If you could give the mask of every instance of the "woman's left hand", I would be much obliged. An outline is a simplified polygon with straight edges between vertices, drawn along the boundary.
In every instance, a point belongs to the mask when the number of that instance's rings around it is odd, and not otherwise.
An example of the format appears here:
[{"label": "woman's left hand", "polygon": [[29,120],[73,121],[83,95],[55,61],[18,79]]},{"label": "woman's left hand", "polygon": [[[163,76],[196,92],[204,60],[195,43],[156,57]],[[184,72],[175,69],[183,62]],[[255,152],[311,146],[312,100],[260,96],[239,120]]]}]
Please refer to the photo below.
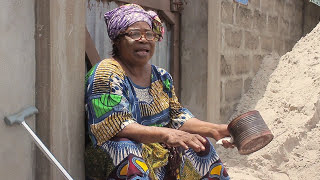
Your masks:
[{"label": "woman's left hand", "polygon": [[[217,141],[225,137],[229,137],[230,135],[230,134],[227,128],[229,126],[225,124],[216,124],[216,128],[214,128],[212,132],[213,136],[213,138]],[[225,148],[234,148],[234,144],[230,143],[229,141],[223,140],[222,142],[223,144],[221,145]]]},{"label": "woman's left hand", "polygon": [[235,146],[235,145],[228,141],[224,140],[222,142],[223,144],[221,145],[225,148],[234,148]]},{"label": "woman's left hand", "polygon": [[[217,141],[225,137],[230,137],[230,134],[227,128],[229,126],[226,124],[216,124],[203,121],[200,120],[195,118],[192,118],[188,120],[178,129],[184,131],[194,134],[198,134],[204,137],[209,137],[213,138]],[[235,145],[225,140],[223,140],[222,143],[223,143],[222,146],[226,148],[233,148],[234,146]]]}]

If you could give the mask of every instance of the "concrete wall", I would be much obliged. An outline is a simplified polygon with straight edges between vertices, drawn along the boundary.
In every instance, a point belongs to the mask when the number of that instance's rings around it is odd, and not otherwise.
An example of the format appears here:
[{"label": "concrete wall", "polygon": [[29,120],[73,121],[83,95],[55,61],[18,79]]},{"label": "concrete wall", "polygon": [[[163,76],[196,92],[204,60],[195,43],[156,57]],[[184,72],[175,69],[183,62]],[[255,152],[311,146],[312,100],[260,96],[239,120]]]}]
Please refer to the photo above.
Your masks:
[{"label": "concrete wall", "polygon": [[181,20],[181,35],[180,33],[181,41],[180,47],[181,61],[181,101],[182,105],[190,110],[197,118],[205,120],[208,118],[206,114],[207,110],[207,78],[208,74],[207,69],[208,43],[208,13],[207,0],[185,0],[184,10],[182,11]]},{"label": "concrete wall", "polygon": [[[37,80],[36,87],[36,104],[39,109],[39,113],[37,117],[37,129],[39,135],[57,159],[70,174],[75,179],[84,179],[84,143],[85,139],[84,134],[85,129],[84,110],[84,87],[85,65],[85,0],[63,0],[47,1],[37,0],[36,5],[36,25],[37,29],[36,34],[36,55],[37,67],[36,76]],[[63,177],[54,164],[52,165],[38,150],[37,157],[36,179],[43,180],[43,179],[54,180],[63,179]]]},{"label": "concrete wall", "polygon": [[[23,127],[18,125],[12,126],[8,126],[3,122],[4,117],[20,111],[27,107],[35,105],[35,44],[34,35],[35,27],[34,0],[0,0],[0,32],[1,36],[0,53],[0,102],[0,140],[1,144],[0,149],[0,169],[1,179],[19,180],[30,180],[34,179],[34,149],[35,147],[31,138],[27,132]],[[34,116],[27,119],[27,123],[34,129]]]},{"label": "concrete wall", "polygon": [[220,116],[221,122],[226,122],[230,117],[242,94],[248,90],[253,77],[258,70],[263,57],[268,53],[275,52],[281,55],[291,50],[296,41],[300,39],[302,35],[303,19],[303,0],[250,0],[247,6],[238,4],[232,0],[222,0],[221,3],[221,76],[221,105]]},{"label": "concrete wall", "polygon": [[[51,52],[51,103],[52,107],[51,116],[51,149],[64,166],[74,178],[79,180],[84,179],[84,130],[84,93],[85,57],[85,0],[56,0],[51,3],[52,9],[50,19],[51,24],[50,29],[52,47]],[[61,173],[57,172],[56,167],[52,167],[52,174],[51,179],[54,180],[62,179]]]},{"label": "concrete wall", "polygon": [[304,4],[303,11],[304,9],[304,14],[303,21],[304,19],[303,26],[303,35],[305,35],[313,30],[313,29],[320,21],[320,7],[313,3],[311,3],[306,0],[304,0]]},{"label": "concrete wall", "polygon": [[270,53],[276,53],[282,55],[291,50],[295,43],[305,34],[311,31],[319,21],[320,15],[320,8],[306,0],[250,0],[248,5],[242,5],[237,3],[232,0],[218,0],[214,1],[202,0],[198,1],[186,0],[184,6],[181,17],[181,101],[184,106],[188,108],[199,118],[218,123],[224,123],[228,121],[240,99],[242,94],[247,91],[251,83],[253,77],[258,70],[264,56]]}]

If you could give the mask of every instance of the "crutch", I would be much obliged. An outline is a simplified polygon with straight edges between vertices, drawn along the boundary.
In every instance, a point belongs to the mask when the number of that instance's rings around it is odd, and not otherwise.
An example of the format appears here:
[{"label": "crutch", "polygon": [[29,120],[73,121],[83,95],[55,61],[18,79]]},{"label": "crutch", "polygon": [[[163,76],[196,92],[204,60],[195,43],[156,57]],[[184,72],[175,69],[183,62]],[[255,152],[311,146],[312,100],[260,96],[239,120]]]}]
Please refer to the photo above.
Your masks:
[{"label": "crutch", "polygon": [[45,154],[48,159],[56,165],[65,178],[69,180],[74,180],[56,159],[41,141],[31,129],[27,124],[24,119],[34,114],[38,113],[38,109],[34,107],[30,107],[28,108],[27,108],[22,111],[12,115],[8,116],[5,117],[4,120],[7,125],[19,124],[23,125],[28,132],[29,132],[32,137],[34,141],[41,151]]}]

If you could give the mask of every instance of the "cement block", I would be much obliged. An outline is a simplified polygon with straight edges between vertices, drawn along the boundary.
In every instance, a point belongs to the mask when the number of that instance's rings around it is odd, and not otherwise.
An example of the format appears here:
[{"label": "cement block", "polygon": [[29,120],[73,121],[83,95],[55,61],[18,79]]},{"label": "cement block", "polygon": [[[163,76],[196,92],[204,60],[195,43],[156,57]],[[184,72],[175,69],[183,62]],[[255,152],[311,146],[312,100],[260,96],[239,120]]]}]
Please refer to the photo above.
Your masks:
[{"label": "cement block", "polygon": [[294,0],[293,2],[295,6],[295,11],[298,12],[302,12],[303,8],[304,1],[303,3],[303,1],[305,0]]},{"label": "cement block", "polygon": [[261,43],[261,50],[268,52],[271,52],[272,50],[273,42],[272,37],[264,36],[263,35],[260,39]]},{"label": "cement block", "polygon": [[230,117],[231,117],[237,104],[229,103],[228,104],[221,106],[220,111],[220,122],[226,123],[228,122]]},{"label": "cement block", "polygon": [[308,33],[319,23],[320,17],[320,7],[313,3],[306,3],[304,9],[304,18],[303,33],[304,35]]},{"label": "cement block", "polygon": [[280,56],[284,55],[287,51],[286,52],[284,48],[284,44],[285,44],[283,39],[275,37],[273,40],[274,40],[274,51],[278,53]]},{"label": "cement block", "polygon": [[[295,0],[293,1],[294,3],[294,8],[295,6],[294,13],[294,18],[292,22],[294,22],[296,24],[300,24],[304,23],[303,20],[304,15],[306,12],[307,11],[304,6],[304,2],[303,1],[305,0]],[[319,6],[318,12],[320,12],[320,8]],[[315,14],[314,12],[313,14]]]},{"label": "cement block", "polygon": [[278,16],[268,16],[268,21],[267,25],[268,27],[267,30],[268,28],[268,32],[277,33],[278,33]]},{"label": "cement block", "polygon": [[276,0],[275,3],[275,14],[276,12],[279,16],[283,16],[284,14],[284,12],[285,0]]},{"label": "cement block", "polygon": [[249,89],[251,85],[252,79],[253,78],[249,77],[245,79],[244,82],[244,93],[246,93]]},{"label": "cement block", "polygon": [[224,42],[225,42],[227,46],[235,48],[240,48],[242,41],[242,31],[238,29],[226,28],[225,31]]},{"label": "cement block", "polygon": [[250,65],[249,56],[247,55],[236,55],[235,58],[235,72],[237,75],[248,74],[250,71],[251,63]]},{"label": "cement block", "polygon": [[[320,17],[318,18],[316,18],[312,16],[306,16],[308,17],[304,17],[304,21],[303,32],[304,35],[312,31],[315,26],[319,23]],[[319,13],[317,14],[320,14],[320,8],[319,6],[319,11],[318,11]],[[316,12],[315,15],[317,15]]]},{"label": "cement block", "polygon": [[258,10],[256,10],[254,11],[253,20],[253,28],[259,31],[260,33],[266,31],[267,21],[267,15]]},{"label": "cement block", "polygon": [[228,76],[232,75],[232,69],[233,65],[232,63],[234,59],[232,56],[221,55],[221,69],[220,67],[221,71],[221,75],[224,76]]},{"label": "cement block", "polygon": [[224,98],[223,100],[224,96],[224,89],[223,85],[224,85],[220,80],[220,102],[223,102]]},{"label": "cement block", "polygon": [[291,51],[296,42],[297,41],[295,41],[291,39],[287,39],[289,40],[285,40],[284,47],[285,52],[287,52]]},{"label": "cement block", "polygon": [[284,17],[289,20],[294,20],[295,16],[295,7],[293,3],[291,2],[293,1],[286,1],[284,7]]},{"label": "cement block", "polygon": [[252,61],[252,70],[254,73],[255,74],[257,73],[259,69],[263,59],[263,56],[261,55],[254,55]]},{"label": "cement block", "polygon": [[240,79],[228,80],[225,83],[225,101],[229,103],[232,102],[240,100],[241,96],[242,89],[243,87],[243,83],[242,78],[238,78]]},{"label": "cement block", "polygon": [[269,14],[274,12],[274,8],[275,0],[261,0],[261,11],[265,12],[269,12],[267,13]]},{"label": "cement block", "polygon": [[233,3],[229,1],[225,0],[223,0],[221,3],[221,19],[222,23],[229,24],[233,24],[233,11],[234,13],[233,7]]},{"label": "cement block", "polygon": [[302,35],[302,30],[301,26],[302,28],[301,24],[298,24],[290,23],[290,38],[296,40],[300,39],[300,38]]},{"label": "cement block", "polygon": [[245,31],[245,48],[247,49],[254,50],[258,49],[259,43],[259,37],[255,34],[254,33],[249,31]]},{"label": "cement block", "polygon": [[319,17],[320,13],[319,14],[320,10],[319,12],[320,7],[313,3],[306,3],[305,6],[305,13],[304,11],[305,16],[310,17],[315,17],[313,16],[318,17]]},{"label": "cement block", "polygon": [[246,28],[251,28],[252,26],[252,11],[245,6],[240,6],[242,5],[237,4],[235,11],[236,11],[235,21],[238,26]]},{"label": "cement block", "polygon": [[280,36],[286,37],[290,34],[289,27],[289,21],[284,18],[285,17],[281,17],[279,20],[279,30]]},{"label": "cement block", "polygon": [[[302,25],[300,24],[304,23],[303,20],[303,11],[301,8],[300,10],[296,10],[295,18],[293,22],[296,24]],[[320,12],[320,9],[319,10]],[[300,28],[301,30],[301,27]]]},{"label": "cement block", "polygon": [[249,7],[252,9],[260,9],[260,0],[249,0],[248,3]]}]

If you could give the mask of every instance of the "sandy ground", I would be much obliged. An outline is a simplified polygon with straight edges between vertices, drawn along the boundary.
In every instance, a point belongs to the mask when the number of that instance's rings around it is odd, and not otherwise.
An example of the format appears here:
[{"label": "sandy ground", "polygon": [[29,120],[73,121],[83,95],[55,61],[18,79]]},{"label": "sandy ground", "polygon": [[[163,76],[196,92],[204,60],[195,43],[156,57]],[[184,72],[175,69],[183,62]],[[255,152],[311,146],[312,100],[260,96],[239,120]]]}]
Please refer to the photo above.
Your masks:
[{"label": "sandy ground", "polygon": [[308,179],[320,179],[320,100],[320,23],[314,30],[304,37],[300,39],[291,51],[281,57],[275,54],[272,54],[265,57],[259,70],[252,82],[251,87],[246,94],[243,95],[235,113],[231,119],[245,112],[252,110],[258,110],[262,116],[274,136],[273,141],[264,148],[256,152],[249,155],[239,155],[236,148],[232,150],[226,150],[221,147],[217,147],[217,151],[224,162],[232,179],[239,180],[271,179],[278,180],[282,180],[291,179],[295,180]]}]

